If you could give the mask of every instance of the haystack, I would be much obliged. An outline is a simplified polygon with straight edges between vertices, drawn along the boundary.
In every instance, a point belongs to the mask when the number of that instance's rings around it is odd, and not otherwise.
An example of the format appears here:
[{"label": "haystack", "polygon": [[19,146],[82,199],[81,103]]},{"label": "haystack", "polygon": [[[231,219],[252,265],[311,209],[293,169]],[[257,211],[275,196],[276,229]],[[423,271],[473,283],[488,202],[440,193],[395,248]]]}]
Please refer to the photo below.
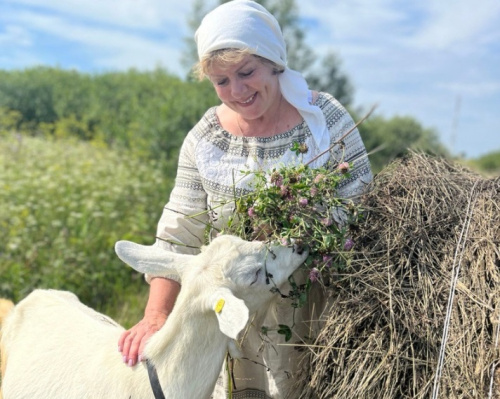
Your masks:
[{"label": "haystack", "polygon": [[396,161],[376,177],[372,189],[362,201],[368,213],[366,219],[355,234],[356,251],[349,267],[328,289],[331,296],[331,306],[325,313],[326,323],[313,346],[309,347],[309,368],[300,378],[302,398],[392,399],[397,398],[498,398],[500,383],[493,384],[496,364],[499,360],[498,343],[500,336],[500,179],[486,179],[458,165],[420,154],[412,154],[406,158]]}]

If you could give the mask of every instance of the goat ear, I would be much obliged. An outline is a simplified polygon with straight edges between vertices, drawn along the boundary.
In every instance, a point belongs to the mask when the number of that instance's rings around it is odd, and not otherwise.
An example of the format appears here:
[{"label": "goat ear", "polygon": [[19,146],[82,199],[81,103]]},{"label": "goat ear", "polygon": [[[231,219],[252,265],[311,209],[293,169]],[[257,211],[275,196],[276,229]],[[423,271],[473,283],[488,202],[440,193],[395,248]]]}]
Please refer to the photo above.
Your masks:
[{"label": "goat ear", "polygon": [[147,246],[128,241],[118,241],[115,245],[115,251],[119,258],[135,270],[141,273],[148,274],[155,277],[165,277],[172,274],[181,275],[185,264],[191,260],[194,255],[179,254],[167,251],[153,245]]},{"label": "goat ear", "polygon": [[238,334],[244,329],[249,319],[249,311],[243,300],[240,299],[234,296],[230,290],[226,289],[220,289],[214,294],[212,302],[212,307],[218,319],[220,330],[227,336],[233,339],[236,339]]}]

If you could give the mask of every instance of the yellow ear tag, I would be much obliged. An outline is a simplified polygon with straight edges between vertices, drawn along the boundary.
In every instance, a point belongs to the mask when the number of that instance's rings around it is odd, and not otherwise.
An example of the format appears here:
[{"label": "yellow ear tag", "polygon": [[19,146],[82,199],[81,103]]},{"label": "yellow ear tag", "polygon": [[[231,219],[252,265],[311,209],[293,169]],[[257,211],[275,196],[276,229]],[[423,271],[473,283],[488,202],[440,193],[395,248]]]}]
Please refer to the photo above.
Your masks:
[{"label": "yellow ear tag", "polygon": [[224,306],[225,302],[226,301],[222,298],[217,301],[217,302],[214,309],[216,313],[220,313]]}]

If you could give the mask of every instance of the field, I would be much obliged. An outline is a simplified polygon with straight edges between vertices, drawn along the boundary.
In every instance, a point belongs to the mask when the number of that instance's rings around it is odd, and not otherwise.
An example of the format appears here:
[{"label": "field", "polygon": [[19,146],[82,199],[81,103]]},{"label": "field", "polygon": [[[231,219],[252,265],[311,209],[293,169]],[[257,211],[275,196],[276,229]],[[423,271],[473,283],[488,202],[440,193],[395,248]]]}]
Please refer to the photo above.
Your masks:
[{"label": "field", "polygon": [[37,287],[70,290],[77,294],[84,303],[110,315],[126,325],[136,322],[142,313],[147,295],[147,286],[142,277],[127,267],[115,256],[113,247],[116,240],[127,239],[146,244],[154,243],[156,224],[171,187],[166,171],[170,166],[153,161],[141,159],[126,151],[113,151],[100,145],[74,140],[48,140],[17,135],[7,135],[0,139],[0,256],[0,296],[17,302]]}]

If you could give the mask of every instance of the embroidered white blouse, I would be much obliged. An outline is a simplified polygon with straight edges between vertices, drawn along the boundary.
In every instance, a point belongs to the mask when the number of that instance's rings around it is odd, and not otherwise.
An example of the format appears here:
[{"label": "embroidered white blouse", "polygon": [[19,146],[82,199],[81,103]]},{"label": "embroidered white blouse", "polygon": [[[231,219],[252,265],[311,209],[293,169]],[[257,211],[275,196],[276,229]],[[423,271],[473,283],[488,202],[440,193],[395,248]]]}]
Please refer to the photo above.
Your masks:
[{"label": "embroidered white blouse", "polygon": [[[222,128],[216,115],[216,106],[208,110],[202,118],[187,135],[181,148],[175,185],[158,224],[157,236],[161,238],[157,243],[166,249],[177,252],[190,253],[197,253],[199,248],[204,242],[206,227],[208,223],[218,228],[223,227],[227,216],[233,212],[231,199],[251,189],[252,174],[244,175],[242,171],[268,170],[284,165],[300,162],[307,162],[320,153],[308,127],[304,121],[290,130],[271,137],[242,137],[233,135]],[[355,198],[361,194],[372,179],[372,174],[364,145],[357,129],[343,139],[344,146],[335,145],[330,154],[330,162],[354,162],[354,167],[348,180],[343,181],[338,191],[339,198]],[[337,141],[354,126],[354,122],[344,107],[328,93],[319,93],[315,103],[324,113],[331,136],[331,144]],[[290,149],[294,142],[305,143],[310,150],[299,159]],[[311,167],[319,167],[322,160],[311,163]],[[177,242],[184,245],[171,245]]]}]

